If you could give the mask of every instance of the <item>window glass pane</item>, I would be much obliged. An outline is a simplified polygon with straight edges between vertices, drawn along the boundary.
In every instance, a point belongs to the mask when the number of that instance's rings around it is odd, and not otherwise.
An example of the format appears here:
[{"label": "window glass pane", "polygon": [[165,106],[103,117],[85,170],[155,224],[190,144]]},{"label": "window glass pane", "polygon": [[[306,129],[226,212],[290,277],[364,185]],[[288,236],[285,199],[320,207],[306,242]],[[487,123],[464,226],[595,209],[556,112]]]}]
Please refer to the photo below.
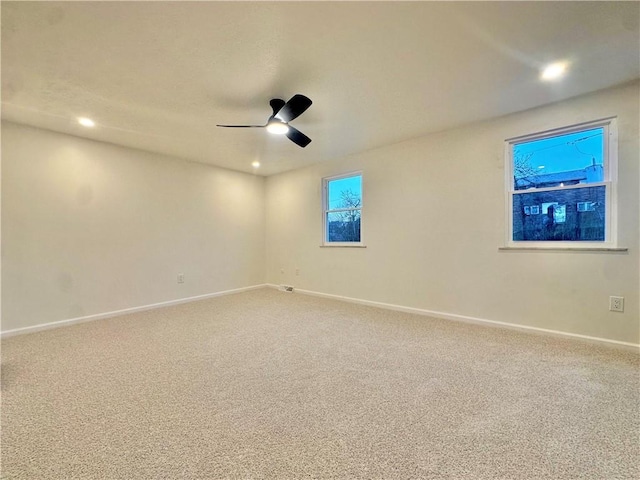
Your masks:
[{"label": "window glass pane", "polygon": [[565,186],[578,184],[600,182],[604,180],[604,127],[597,128],[520,143],[513,145],[513,162],[514,190]]},{"label": "window glass pane", "polygon": [[360,210],[351,210],[349,211],[331,213],[327,213],[327,242],[360,242],[360,224],[361,226]]},{"label": "window glass pane", "polygon": [[362,196],[361,175],[349,177],[329,181],[327,187],[327,194],[328,210],[343,208],[354,208],[361,207],[362,201]]},{"label": "window glass pane", "polygon": [[605,241],[605,214],[606,186],[597,186],[571,189],[515,194],[513,196],[513,241]]}]

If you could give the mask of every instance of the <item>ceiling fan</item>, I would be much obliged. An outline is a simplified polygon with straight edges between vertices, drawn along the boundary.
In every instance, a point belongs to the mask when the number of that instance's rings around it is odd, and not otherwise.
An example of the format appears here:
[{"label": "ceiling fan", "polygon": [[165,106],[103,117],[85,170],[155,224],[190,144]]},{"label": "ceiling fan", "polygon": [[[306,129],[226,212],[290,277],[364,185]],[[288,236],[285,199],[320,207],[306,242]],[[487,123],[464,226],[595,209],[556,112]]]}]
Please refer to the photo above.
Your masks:
[{"label": "ceiling fan", "polygon": [[236,128],[266,128],[270,133],[286,135],[289,139],[301,147],[306,147],[312,140],[301,132],[288,124],[303,113],[311,106],[312,102],[308,97],[300,94],[296,94],[287,102],[281,99],[273,98],[270,103],[273,113],[269,118],[266,125],[216,125],[217,127]]}]

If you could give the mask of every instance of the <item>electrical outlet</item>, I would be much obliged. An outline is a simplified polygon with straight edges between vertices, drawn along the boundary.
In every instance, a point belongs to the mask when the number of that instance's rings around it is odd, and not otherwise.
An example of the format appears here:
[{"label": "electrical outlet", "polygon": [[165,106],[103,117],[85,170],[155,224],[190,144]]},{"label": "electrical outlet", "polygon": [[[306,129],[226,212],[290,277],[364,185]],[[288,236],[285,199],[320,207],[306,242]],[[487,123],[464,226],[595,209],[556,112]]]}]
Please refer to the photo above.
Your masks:
[{"label": "electrical outlet", "polygon": [[297,276],[299,276],[300,272],[301,271],[297,268],[296,267],[295,274]]},{"label": "electrical outlet", "polygon": [[177,283],[184,283],[184,274],[181,273],[177,275]]},{"label": "electrical outlet", "polygon": [[609,308],[610,311],[619,312],[624,312],[624,297],[615,296],[611,296],[609,297],[610,301]]}]

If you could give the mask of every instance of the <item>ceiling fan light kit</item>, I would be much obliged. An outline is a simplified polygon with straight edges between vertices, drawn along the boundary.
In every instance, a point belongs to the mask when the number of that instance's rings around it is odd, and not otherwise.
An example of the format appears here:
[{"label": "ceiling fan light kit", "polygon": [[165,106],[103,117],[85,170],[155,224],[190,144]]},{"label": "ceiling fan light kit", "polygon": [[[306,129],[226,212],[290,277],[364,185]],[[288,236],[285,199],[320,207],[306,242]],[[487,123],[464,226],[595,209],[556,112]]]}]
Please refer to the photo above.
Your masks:
[{"label": "ceiling fan light kit", "polygon": [[301,132],[290,125],[289,122],[295,119],[303,113],[311,106],[312,102],[308,97],[300,94],[296,94],[287,102],[281,99],[273,99],[269,102],[273,112],[265,125],[217,125],[218,127],[235,128],[266,128],[267,131],[274,134],[284,134],[292,141],[302,148],[306,147],[312,140]]},{"label": "ceiling fan light kit", "polygon": [[279,120],[275,119],[271,119],[268,123],[266,127],[267,131],[273,134],[286,134],[289,130],[289,126],[285,123]]}]

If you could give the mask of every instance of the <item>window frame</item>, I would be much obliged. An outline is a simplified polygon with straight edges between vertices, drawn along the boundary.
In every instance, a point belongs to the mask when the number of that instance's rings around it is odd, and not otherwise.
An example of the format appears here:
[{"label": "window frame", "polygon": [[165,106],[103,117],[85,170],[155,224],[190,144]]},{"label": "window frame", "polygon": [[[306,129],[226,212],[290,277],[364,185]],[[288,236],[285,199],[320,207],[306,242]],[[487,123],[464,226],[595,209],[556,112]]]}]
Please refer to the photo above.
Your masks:
[{"label": "window frame", "polygon": [[[617,170],[618,140],[617,117],[608,117],[600,119],[505,139],[505,199],[506,213],[505,244],[507,248],[536,249],[548,249],[587,250],[617,248]],[[566,190],[571,189],[596,187],[605,186],[605,239],[601,241],[589,241],[569,240],[559,241],[513,240],[513,203],[514,195],[525,193]],[[513,171],[513,151],[514,145],[525,142],[550,138],[596,128],[603,128],[603,181],[590,183],[557,187],[538,188],[530,190],[515,190]]]},{"label": "window frame", "polygon": [[[362,170],[350,172],[322,178],[322,236],[321,247],[353,247],[360,248],[365,247],[363,240],[362,220],[363,216],[364,198],[364,178]],[[334,242],[328,241],[327,222],[328,213],[344,211],[349,211],[353,210],[360,210],[360,242]],[[361,187],[360,198],[361,202],[360,207],[343,209],[329,209],[328,198],[328,187],[330,182],[337,180],[354,177],[360,176],[361,180]]]}]

